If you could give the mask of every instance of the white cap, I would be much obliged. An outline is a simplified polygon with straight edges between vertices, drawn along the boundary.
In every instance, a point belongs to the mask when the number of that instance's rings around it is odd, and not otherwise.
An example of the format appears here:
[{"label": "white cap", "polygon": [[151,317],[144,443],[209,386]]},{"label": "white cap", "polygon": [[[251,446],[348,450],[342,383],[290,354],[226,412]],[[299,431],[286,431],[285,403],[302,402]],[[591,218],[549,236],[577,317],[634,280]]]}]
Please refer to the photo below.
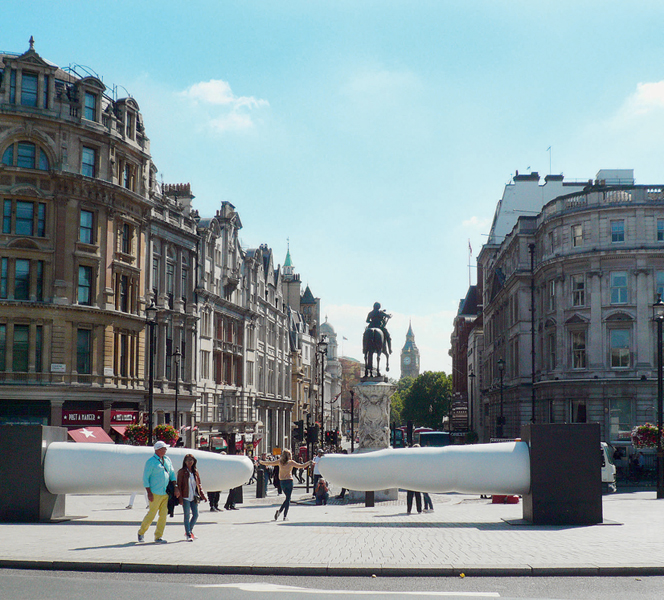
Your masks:
[{"label": "white cap", "polygon": [[154,445],[154,449],[155,451],[163,448],[168,448],[168,446],[165,442],[160,440],[161,441],[157,441]]}]

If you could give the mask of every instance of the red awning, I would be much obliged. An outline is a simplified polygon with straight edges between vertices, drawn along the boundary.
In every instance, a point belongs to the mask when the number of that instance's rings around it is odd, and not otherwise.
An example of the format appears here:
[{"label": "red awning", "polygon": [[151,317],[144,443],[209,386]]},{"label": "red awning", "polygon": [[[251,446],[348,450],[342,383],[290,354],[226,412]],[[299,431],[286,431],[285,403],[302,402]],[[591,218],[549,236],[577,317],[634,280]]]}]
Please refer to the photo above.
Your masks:
[{"label": "red awning", "polygon": [[119,434],[123,437],[125,437],[125,433],[127,426],[125,425],[113,425],[112,424],[111,429]]},{"label": "red awning", "polygon": [[79,429],[69,430],[68,433],[71,438],[76,442],[85,443],[114,443],[112,439],[108,435],[101,427],[93,427],[86,427]]}]

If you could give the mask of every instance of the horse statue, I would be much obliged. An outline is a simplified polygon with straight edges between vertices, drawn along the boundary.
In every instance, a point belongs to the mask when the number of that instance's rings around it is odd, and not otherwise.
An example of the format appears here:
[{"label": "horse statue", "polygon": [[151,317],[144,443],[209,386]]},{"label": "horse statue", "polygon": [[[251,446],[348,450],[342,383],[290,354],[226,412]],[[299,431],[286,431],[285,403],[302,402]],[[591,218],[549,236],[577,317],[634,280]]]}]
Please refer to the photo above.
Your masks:
[{"label": "horse statue", "polygon": [[[389,371],[389,355],[385,337],[381,329],[374,327],[367,327],[364,332],[363,337],[363,352],[365,360],[365,377],[380,377],[380,358],[381,354],[385,354],[386,358],[386,371]],[[376,357],[376,367],[374,376],[373,359],[374,354]]]}]

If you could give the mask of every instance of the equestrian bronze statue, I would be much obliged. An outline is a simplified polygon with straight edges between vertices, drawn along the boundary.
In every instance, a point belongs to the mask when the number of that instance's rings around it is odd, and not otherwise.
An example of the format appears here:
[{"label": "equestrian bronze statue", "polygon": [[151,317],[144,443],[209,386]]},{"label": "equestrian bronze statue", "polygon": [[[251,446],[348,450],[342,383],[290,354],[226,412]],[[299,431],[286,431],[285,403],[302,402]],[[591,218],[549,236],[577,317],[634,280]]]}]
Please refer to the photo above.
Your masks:
[{"label": "equestrian bronze statue", "polygon": [[[366,320],[368,324],[364,332],[363,339],[363,352],[365,360],[365,377],[380,377],[380,359],[382,353],[386,358],[386,371],[389,371],[389,355],[392,351],[391,346],[391,338],[386,328],[386,323],[392,316],[380,308],[380,303],[376,302],[372,310],[368,315]],[[376,357],[376,366],[374,375],[373,360],[374,354]]]}]

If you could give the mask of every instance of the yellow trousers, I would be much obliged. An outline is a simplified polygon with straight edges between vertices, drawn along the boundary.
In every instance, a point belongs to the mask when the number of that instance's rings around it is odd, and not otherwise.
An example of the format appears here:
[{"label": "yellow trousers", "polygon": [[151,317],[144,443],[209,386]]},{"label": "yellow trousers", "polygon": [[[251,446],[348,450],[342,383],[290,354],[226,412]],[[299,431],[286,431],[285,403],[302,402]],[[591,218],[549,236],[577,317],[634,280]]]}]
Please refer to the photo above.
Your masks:
[{"label": "yellow trousers", "polygon": [[159,495],[153,494],[153,499],[149,506],[148,512],[143,520],[140,528],[138,532],[140,535],[144,535],[152,523],[158,511],[159,515],[155,532],[155,540],[162,538],[167,520],[168,512],[167,504],[168,502],[168,495]]}]

